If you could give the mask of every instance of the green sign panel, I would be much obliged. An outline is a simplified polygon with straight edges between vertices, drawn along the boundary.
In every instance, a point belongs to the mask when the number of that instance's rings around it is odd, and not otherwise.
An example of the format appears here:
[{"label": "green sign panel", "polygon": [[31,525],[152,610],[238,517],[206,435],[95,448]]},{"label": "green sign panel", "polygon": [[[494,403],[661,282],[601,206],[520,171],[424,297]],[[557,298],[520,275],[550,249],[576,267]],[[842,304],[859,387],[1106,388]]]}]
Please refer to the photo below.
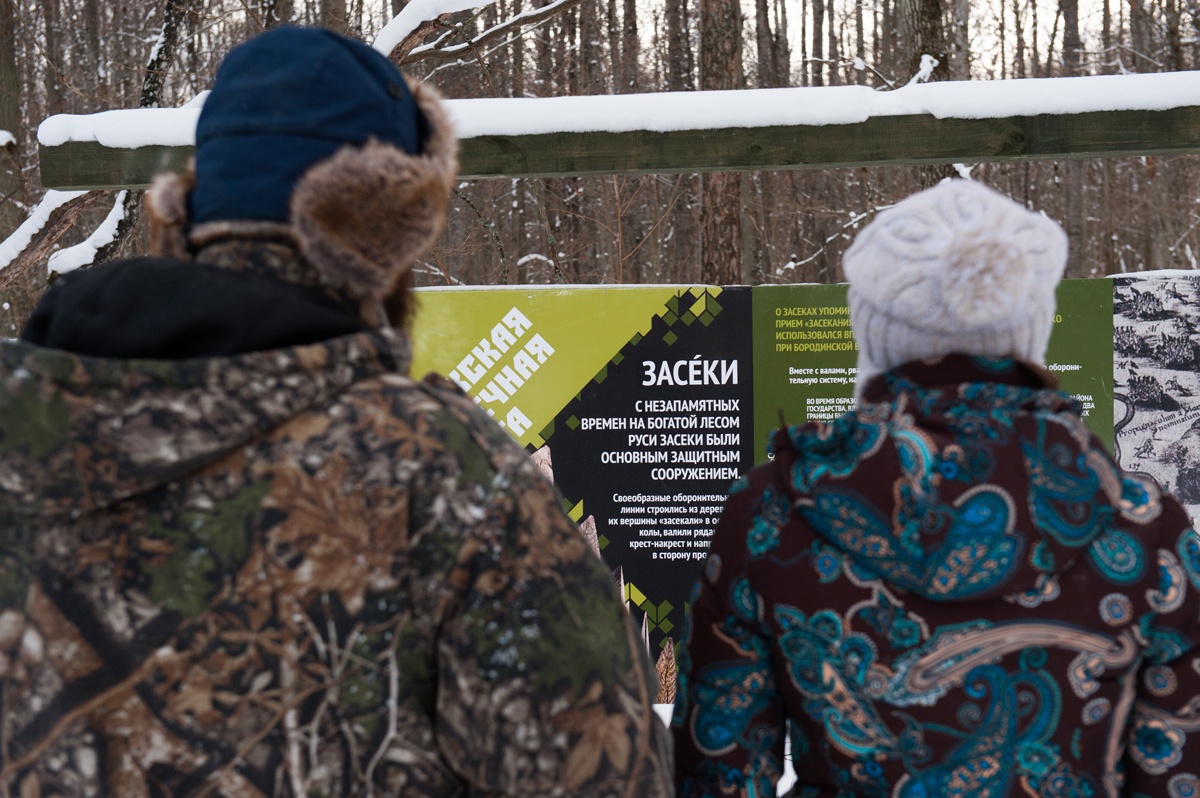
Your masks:
[{"label": "green sign panel", "polygon": [[[451,377],[529,450],[562,492],[568,512],[595,541],[609,565],[617,569],[626,600],[642,610],[653,646],[678,633],[688,592],[698,573],[730,483],[765,458],[767,437],[781,425],[831,420],[853,407],[857,353],[843,284],[754,287],[670,286],[460,289],[421,289],[415,331],[414,374],[436,371]],[[1109,280],[1064,281],[1046,364],[1082,406],[1086,422],[1108,446],[1113,442],[1113,293]]]}]

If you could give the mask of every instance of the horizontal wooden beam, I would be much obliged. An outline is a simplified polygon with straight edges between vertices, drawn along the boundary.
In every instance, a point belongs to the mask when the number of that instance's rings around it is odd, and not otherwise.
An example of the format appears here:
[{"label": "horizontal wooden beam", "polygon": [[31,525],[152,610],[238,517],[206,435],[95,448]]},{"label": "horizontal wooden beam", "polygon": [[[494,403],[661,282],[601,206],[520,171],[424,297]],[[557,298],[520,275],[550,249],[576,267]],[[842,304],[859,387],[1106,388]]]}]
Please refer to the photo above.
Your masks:
[{"label": "horizontal wooden beam", "polygon": [[[731,127],[712,129],[563,132],[516,135],[478,135],[461,140],[461,172],[464,179],[768,170],[1157,155],[1200,154],[1200,106],[1190,105],[1161,110],[1096,111],[978,119],[934,117],[928,114],[877,116],[849,124]],[[152,145],[128,149],[105,146],[93,141],[74,141],[41,148],[42,185],[55,189],[144,188],[159,171],[183,169],[192,152],[192,147]]]}]

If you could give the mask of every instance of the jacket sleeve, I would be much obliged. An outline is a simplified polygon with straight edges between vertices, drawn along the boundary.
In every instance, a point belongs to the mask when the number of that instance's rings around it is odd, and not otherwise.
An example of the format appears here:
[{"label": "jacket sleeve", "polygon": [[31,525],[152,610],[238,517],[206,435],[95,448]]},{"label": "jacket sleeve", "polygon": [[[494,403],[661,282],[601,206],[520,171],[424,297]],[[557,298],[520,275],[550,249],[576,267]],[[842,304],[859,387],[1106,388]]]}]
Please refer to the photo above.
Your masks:
[{"label": "jacket sleeve", "polygon": [[775,795],[775,785],[781,776],[785,720],[772,666],[767,638],[760,629],[757,614],[762,604],[746,576],[747,538],[755,516],[755,492],[740,482],[735,485],[716,528],[704,572],[695,585],[687,611],[683,641],[677,657],[679,680],[672,726],[676,752],[676,779],[679,796],[738,796],[746,798],[764,798]]},{"label": "jacket sleeve", "polygon": [[606,567],[561,508],[561,496],[500,428],[457,408],[477,446],[465,442],[458,447],[463,459],[457,491],[437,516],[442,535],[458,547],[446,580],[447,590],[436,641],[437,688],[434,721],[441,756],[475,796],[637,796],[671,798],[670,735],[653,708],[656,686],[649,659]]},{"label": "jacket sleeve", "polygon": [[1149,596],[1157,611],[1144,618],[1139,628],[1148,648],[1136,684],[1136,697],[1131,715],[1125,751],[1126,795],[1200,795],[1200,535],[1189,528],[1179,536],[1172,552],[1165,548],[1159,551],[1160,589]]}]

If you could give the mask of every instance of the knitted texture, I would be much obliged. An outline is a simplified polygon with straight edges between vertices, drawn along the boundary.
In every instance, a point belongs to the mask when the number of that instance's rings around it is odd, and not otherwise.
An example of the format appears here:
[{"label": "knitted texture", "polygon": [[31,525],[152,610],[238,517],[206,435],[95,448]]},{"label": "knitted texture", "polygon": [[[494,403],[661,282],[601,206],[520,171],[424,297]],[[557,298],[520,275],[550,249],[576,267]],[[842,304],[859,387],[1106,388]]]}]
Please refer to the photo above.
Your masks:
[{"label": "knitted texture", "polygon": [[1015,358],[1042,365],[1055,313],[1055,290],[1066,264],[1067,238],[1059,225],[1043,215],[1028,210],[991,189],[967,180],[946,180],[883,211],[859,235],[844,257],[852,324],[859,349],[858,384],[861,388],[872,376],[909,361],[933,358],[952,353]]}]

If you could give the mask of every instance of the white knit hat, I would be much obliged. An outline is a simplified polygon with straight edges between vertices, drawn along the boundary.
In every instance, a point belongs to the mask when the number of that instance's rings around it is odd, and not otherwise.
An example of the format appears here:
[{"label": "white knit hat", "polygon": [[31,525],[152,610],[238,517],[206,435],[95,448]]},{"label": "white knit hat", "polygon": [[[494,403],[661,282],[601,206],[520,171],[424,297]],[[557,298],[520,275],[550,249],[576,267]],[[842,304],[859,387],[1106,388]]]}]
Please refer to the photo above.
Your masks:
[{"label": "white knit hat", "polygon": [[1015,358],[1043,365],[1055,311],[1055,290],[1066,265],[1067,237],[1058,224],[977,183],[953,178],[913,195],[879,214],[858,236],[844,256],[844,269],[849,285],[849,308],[858,348],[858,392],[874,376],[907,361],[931,358],[952,353]]}]

